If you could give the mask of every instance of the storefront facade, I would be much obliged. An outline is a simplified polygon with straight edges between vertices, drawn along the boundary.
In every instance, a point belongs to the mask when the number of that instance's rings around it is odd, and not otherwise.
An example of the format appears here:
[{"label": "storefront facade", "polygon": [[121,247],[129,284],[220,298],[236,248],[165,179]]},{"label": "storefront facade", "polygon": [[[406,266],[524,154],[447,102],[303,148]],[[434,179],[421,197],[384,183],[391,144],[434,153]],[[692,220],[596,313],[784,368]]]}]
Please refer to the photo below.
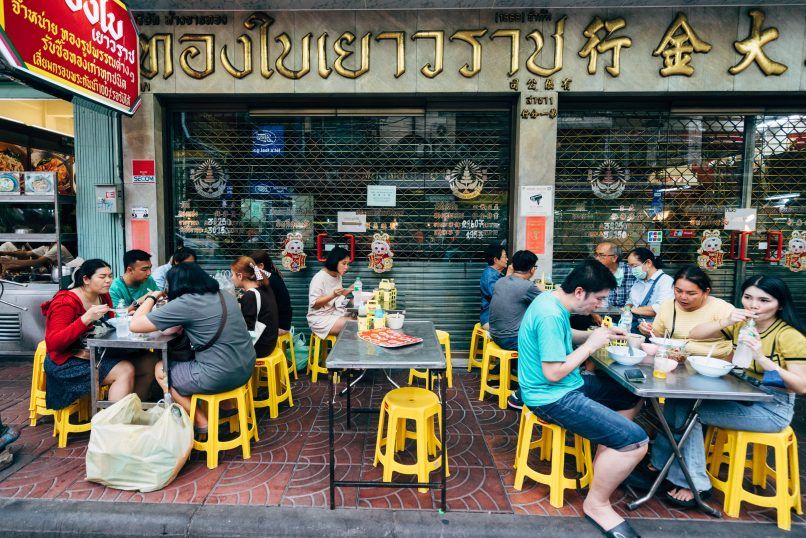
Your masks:
[{"label": "storefront facade", "polygon": [[[742,276],[762,269],[784,275],[792,286],[804,286],[798,273],[806,172],[805,7],[767,6],[756,10],[744,7],[371,11],[184,12],[139,11],[142,105],[136,116],[122,120],[127,247],[138,246],[157,254],[160,262],[180,243],[199,249],[201,262],[212,271],[227,269],[232,258],[265,247],[284,269],[294,299],[296,327],[304,327],[308,281],[321,264],[315,260],[333,243],[355,244],[355,261],[349,278],[394,278],[412,316],[427,316],[454,335],[461,350],[478,311],[478,280],[487,243],[506,240],[510,251],[528,247],[539,255],[538,273],[559,282],[575,261],[591,253],[598,239],[612,238],[626,250],[651,243],[673,266],[702,260],[713,269],[719,295],[730,298]],[[756,231],[746,236],[749,261],[730,260],[730,232],[724,229],[725,208],[757,208]],[[765,261],[761,243],[776,244],[782,238],[781,261]]]}]

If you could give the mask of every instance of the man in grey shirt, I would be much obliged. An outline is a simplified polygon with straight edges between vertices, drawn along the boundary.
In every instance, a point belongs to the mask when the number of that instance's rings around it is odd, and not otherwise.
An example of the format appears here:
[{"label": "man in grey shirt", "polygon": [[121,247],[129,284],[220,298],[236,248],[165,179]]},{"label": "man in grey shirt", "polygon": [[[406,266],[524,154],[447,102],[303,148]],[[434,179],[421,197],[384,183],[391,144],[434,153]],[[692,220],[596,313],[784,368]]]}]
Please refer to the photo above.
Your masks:
[{"label": "man in grey shirt", "polygon": [[[489,332],[494,342],[500,347],[507,350],[518,351],[518,333],[522,319],[531,302],[539,295],[540,291],[531,278],[535,275],[537,258],[535,254],[527,250],[523,250],[515,253],[512,258],[513,273],[500,279],[495,283],[493,295],[490,303]],[[508,400],[509,406],[518,409],[522,406],[518,389]],[[513,372],[517,371],[517,363],[512,363]]]}]

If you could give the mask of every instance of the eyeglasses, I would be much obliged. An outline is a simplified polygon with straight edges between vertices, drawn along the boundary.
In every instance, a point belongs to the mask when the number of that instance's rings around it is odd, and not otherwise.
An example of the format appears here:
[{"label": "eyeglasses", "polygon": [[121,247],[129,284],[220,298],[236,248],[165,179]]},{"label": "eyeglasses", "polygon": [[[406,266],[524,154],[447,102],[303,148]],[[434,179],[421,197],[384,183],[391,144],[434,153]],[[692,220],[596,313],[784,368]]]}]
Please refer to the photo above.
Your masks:
[{"label": "eyeglasses", "polygon": [[595,252],[594,255],[595,258],[611,257],[615,257],[617,255],[613,254],[603,253]]}]

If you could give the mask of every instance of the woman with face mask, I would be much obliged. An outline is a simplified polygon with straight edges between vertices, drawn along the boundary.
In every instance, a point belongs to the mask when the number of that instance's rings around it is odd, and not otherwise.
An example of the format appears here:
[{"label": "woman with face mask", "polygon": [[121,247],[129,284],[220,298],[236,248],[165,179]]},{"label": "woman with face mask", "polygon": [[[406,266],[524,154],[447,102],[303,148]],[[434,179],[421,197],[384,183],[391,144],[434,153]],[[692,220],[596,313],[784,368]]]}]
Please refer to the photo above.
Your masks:
[{"label": "woman with face mask", "polygon": [[687,340],[686,351],[692,355],[707,355],[713,344],[716,344],[711,355],[716,358],[725,358],[730,355],[732,348],[730,343],[719,337],[711,337],[695,339],[691,337],[690,332],[694,327],[703,323],[720,320],[730,315],[734,307],[722,299],[711,296],[712,284],[708,275],[700,268],[692,265],[684,267],[675,274],[673,285],[674,299],[669,299],[660,304],[654,323],[641,322],[638,327],[641,333],[649,337],[651,333],[662,338],[666,332],[674,339]]},{"label": "woman with face mask", "polygon": [[637,332],[638,326],[642,318],[652,324],[662,302],[673,297],[673,279],[661,269],[662,265],[660,258],[655,256],[648,248],[639,247],[631,251],[627,259],[630,272],[636,281],[631,288],[627,303],[632,308],[633,322],[630,332]]}]

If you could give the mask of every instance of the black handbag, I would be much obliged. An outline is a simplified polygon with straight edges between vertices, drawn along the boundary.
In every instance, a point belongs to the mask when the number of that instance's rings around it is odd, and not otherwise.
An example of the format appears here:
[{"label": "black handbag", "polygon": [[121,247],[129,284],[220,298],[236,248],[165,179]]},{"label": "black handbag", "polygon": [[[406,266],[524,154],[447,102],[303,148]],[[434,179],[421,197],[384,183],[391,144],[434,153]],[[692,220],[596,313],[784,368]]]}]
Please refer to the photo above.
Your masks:
[{"label": "black handbag", "polygon": [[207,350],[216,342],[222,333],[226,323],[227,317],[227,311],[224,298],[221,292],[217,292],[219,297],[222,310],[221,319],[217,332],[210,341],[203,345],[195,348],[191,343],[188,336],[184,331],[176,338],[170,341],[168,345],[168,355],[170,360],[180,362],[193,360],[195,357],[195,353]]}]

